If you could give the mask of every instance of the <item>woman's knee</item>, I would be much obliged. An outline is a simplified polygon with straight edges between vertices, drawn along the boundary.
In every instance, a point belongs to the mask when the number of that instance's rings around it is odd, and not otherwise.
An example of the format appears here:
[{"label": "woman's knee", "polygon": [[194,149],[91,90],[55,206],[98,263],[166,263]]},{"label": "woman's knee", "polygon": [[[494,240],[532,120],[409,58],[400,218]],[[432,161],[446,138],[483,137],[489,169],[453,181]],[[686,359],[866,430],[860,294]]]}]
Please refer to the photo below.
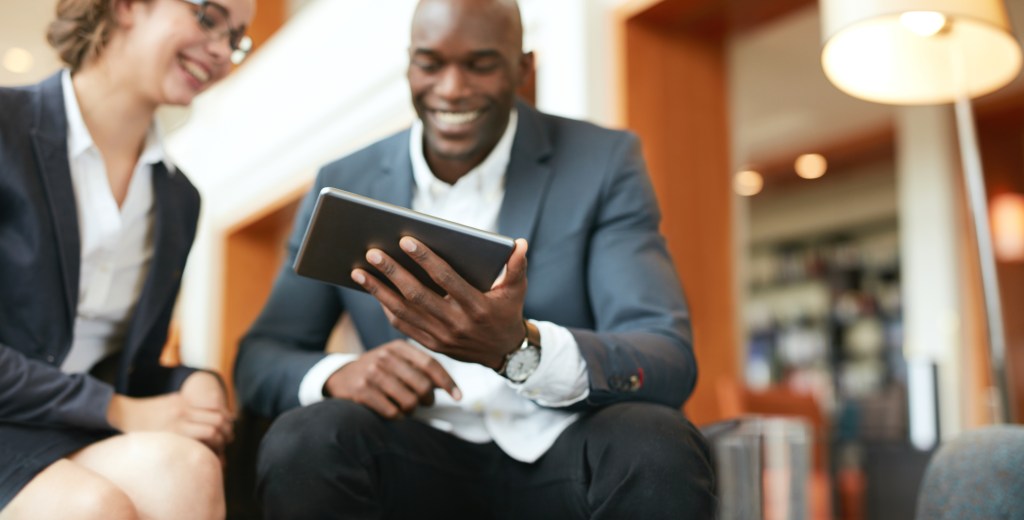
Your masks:
[{"label": "woman's knee", "polygon": [[200,442],[190,438],[171,433],[146,432],[125,434],[125,438],[128,442],[135,461],[149,467],[173,471],[182,478],[197,479],[221,479],[221,470],[219,460],[212,450]]}]

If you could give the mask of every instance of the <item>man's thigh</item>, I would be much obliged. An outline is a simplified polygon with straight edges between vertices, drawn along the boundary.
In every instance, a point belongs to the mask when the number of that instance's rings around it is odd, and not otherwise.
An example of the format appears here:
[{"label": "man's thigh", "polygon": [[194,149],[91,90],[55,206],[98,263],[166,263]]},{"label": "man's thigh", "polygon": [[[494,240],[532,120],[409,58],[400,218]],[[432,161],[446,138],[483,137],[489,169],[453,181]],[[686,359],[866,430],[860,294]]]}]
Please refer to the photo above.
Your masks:
[{"label": "man's thigh", "polygon": [[649,518],[712,518],[715,506],[714,481],[707,444],[699,432],[678,410],[658,404],[627,401],[587,413],[567,429],[534,468],[529,469],[535,482],[574,482],[580,491],[574,496],[564,496],[582,509],[581,518],[609,518],[626,517]]}]

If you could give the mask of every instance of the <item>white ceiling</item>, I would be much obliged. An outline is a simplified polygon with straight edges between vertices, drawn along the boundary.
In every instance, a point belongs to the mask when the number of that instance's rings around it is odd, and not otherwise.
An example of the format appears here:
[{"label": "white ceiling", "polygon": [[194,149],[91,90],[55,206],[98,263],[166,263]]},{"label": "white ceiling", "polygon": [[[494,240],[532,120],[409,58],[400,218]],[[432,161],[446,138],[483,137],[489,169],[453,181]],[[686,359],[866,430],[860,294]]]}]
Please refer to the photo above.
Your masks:
[{"label": "white ceiling", "polygon": [[786,154],[812,152],[816,146],[833,142],[845,135],[858,134],[884,125],[891,117],[891,108],[853,98],[841,92],[830,84],[820,69],[820,26],[817,6],[809,6],[766,26],[733,38],[729,48],[730,98],[733,164],[738,168],[770,162]]},{"label": "white ceiling", "polygon": [[[791,14],[768,26],[735,38],[730,46],[731,102],[733,138],[733,161],[736,166],[776,159],[785,154],[813,149],[837,140],[846,135],[862,133],[887,123],[891,115],[891,108],[854,99],[840,92],[829,84],[821,72],[819,61],[820,34],[817,8],[812,6]],[[57,0],[1,0],[0,5],[0,59],[11,46],[19,46],[31,52],[35,59],[33,67],[25,74],[16,75],[0,66],[0,85],[14,85],[34,82],[50,74],[60,66],[55,54],[45,41],[45,31]],[[1007,4],[1019,39],[1024,22],[1024,0],[1008,0]],[[1018,78],[1011,87],[993,96],[1007,95],[1007,91],[1023,88],[1024,80]],[[295,10],[311,0],[291,0],[291,10]]]},{"label": "white ceiling", "polygon": [[[819,54],[821,42],[818,6],[810,6],[793,13],[767,26],[734,38],[730,46],[730,98],[733,139],[732,159],[735,167],[775,162],[789,155],[814,152],[821,146],[833,145],[845,136],[864,135],[890,123],[893,107],[863,101],[846,95],[831,85],[821,70]],[[1020,42],[1024,21],[1024,0],[1006,0],[1015,34]],[[1019,76],[1012,84],[978,102],[1019,93],[1024,87],[1024,76]]]},{"label": "white ceiling", "polygon": [[14,74],[0,64],[0,85],[10,86],[31,83],[43,78],[55,71],[61,65],[55,53],[45,40],[46,27],[53,16],[57,0],[1,0],[0,5],[0,61],[9,48],[17,46],[29,51],[35,59],[32,68],[24,74]]}]

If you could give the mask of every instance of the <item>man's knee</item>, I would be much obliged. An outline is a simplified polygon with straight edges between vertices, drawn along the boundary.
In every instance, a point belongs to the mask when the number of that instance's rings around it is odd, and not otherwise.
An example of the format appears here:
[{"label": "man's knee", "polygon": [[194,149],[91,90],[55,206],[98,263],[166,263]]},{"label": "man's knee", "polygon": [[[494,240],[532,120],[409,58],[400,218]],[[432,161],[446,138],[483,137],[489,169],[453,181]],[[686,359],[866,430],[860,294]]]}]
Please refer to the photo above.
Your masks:
[{"label": "man's knee", "polygon": [[579,426],[585,441],[585,465],[591,477],[588,494],[592,512],[612,517],[629,510],[643,518],[646,504],[659,504],[661,514],[670,511],[684,513],[694,518],[712,518],[715,509],[714,477],[707,445],[700,433],[677,409],[650,403],[620,403],[595,412],[581,420]]},{"label": "man's knee", "polygon": [[620,403],[595,412],[580,423],[586,442],[586,464],[592,474],[601,474],[614,480],[627,478],[647,482],[643,487],[675,486],[682,482],[688,482],[691,487],[713,489],[714,476],[707,443],[697,429],[677,409],[650,403]]},{"label": "man's knee", "polygon": [[625,448],[631,458],[665,458],[666,454],[677,453],[690,457],[695,456],[707,459],[708,452],[706,442],[695,427],[687,420],[679,410],[658,404],[638,402],[630,402],[613,405],[594,412],[582,422],[581,426],[587,429],[588,442],[597,446]]},{"label": "man's knee", "polygon": [[263,477],[270,468],[300,468],[311,462],[321,462],[347,456],[366,456],[366,440],[374,438],[374,432],[382,426],[382,419],[366,407],[346,400],[330,399],[322,402],[289,411],[275,420],[261,442],[259,453],[258,474]]}]

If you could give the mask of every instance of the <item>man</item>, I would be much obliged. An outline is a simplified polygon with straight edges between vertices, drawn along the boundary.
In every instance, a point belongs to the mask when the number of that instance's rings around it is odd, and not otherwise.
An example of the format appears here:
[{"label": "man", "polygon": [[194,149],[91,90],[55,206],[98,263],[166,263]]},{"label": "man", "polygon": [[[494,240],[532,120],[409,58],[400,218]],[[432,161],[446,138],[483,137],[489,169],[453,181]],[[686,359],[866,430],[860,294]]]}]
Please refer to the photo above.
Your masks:
[{"label": "man", "polygon": [[[242,342],[235,373],[240,395],[248,407],[264,415],[278,417],[260,447],[257,491],[270,518],[542,517],[547,518],[711,518],[715,503],[711,471],[704,441],[679,410],[697,379],[686,305],[661,235],[656,201],[634,136],[540,113],[515,99],[515,91],[532,69],[533,55],[522,51],[522,24],[514,0],[421,0],[414,15],[408,79],[418,119],[411,128],[324,167],[299,213],[289,249],[293,260],[319,190],[328,185],[520,238],[503,274],[488,292],[476,291],[414,237],[403,238],[399,245],[448,293],[443,297],[430,291],[379,249],[368,250],[366,259],[394,283],[397,292],[359,268],[351,275],[368,293],[334,287],[294,275],[287,261],[262,314]],[[360,355],[324,355],[324,343],[343,312],[349,314],[367,351]]]}]

